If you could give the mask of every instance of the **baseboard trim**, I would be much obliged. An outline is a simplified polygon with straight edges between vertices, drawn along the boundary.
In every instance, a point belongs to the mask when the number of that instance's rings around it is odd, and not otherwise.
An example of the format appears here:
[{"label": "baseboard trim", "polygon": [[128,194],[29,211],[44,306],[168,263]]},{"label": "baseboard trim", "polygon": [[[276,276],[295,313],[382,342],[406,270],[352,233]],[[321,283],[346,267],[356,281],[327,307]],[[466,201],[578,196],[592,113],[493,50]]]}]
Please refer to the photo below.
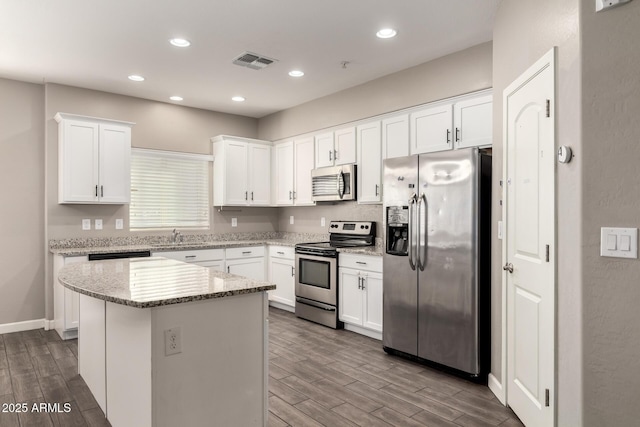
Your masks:
[{"label": "baseboard trim", "polygon": [[488,376],[488,387],[494,394],[502,404],[506,406],[506,397],[504,393],[504,389],[502,385],[493,374],[489,373]]},{"label": "baseboard trim", "polygon": [[295,308],[285,304],[279,302],[273,301],[269,301],[269,305],[273,307],[293,313],[295,313]]},{"label": "baseboard trim", "polygon": [[370,329],[360,327],[356,325],[352,325],[348,323],[344,323],[344,329],[353,332],[370,337],[371,338],[382,341],[382,333],[380,332],[369,330]]},{"label": "baseboard trim", "polygon": [[53,320],[49,320],[45,319],[44,322],[44,329],[48,331],[48,330],[52,330],[55,329],[55,321]]},{"label": "baseboard trim", "polygon": [[25,331],[44,328],[46,319],[35,319],[33,320],[2,324],[0,324],[0,334],[4,334],[9,333]]}]

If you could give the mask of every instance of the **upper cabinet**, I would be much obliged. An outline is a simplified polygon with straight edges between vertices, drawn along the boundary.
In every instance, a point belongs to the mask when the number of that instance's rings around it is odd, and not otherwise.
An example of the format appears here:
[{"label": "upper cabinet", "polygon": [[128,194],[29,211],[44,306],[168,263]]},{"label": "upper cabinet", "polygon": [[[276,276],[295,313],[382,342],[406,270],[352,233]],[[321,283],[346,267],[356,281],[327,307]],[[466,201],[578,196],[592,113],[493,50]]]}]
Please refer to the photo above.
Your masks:
[{"label": "upper cabinet", "polygon": [[454,104],[454,144],[455,148],[463,148],[488,145],[492,144],[492,96],[489,95],[458,102]]},{"label": "upper cabinet", "polygon": [[485,93],[481,96],[473,95],[454,102],[440,102],[421,110],[414,112],[410,115],[411,138],[410,151],[414,154],[480,146],[488,146],[492,144],[492,96]]},{"label": "upper cabinet", "polygon": [[213,143],[214,163],[214,175],[213,182],[215,206],[268,206],[271,202],[270,176],[271,172],[271,142],[245,138],[222,135],[211,139]]},{"label": "upper cabinet", "polygon": [[452,139],[452,104],[447,103],[426,108],[415,112],[410,115],[411,131],[411,143],[410,150],[411,154],[415,154],[431,152],[448,150],[453,148]]},{"label": "upper cabinet", "polygon": [[59,182],[58,199],[59,203],[94,204],[127,204],[130,200],[130,176],[131,130],[133,123],[62,113],[57,113],[55,119],[59,124],[58,152],[59,160]]},{"label": "upper cabinet", "polygon": [[382,160],[381,145],[381,130],[380,121],[375,121],[357,127],[358,175],[357,186],[358,184],[358,203],[380,203],[382,200],[381,195],[382,191],[381,184]]},{"label": "upper cabinet", "polygon": [[409,155],[409,114],[403,114],[403,115],[387,118],[382,121],[382,141],[383,159],[393,158],[407,156]]},{"label": "upper cabinet", "polygon": [[350,127],[331,132],[315,135],[315,145],[316,155],[315,164],[316,168],[356,163],[356,127]]},{"label": "upper cabinet", "polygon": [[294,205],[298,206],[305,205],[315,205],[312,199],[311,185],[311,172],[314,167],[314,138],[308,137],[277,144],[273,147],[274,167],[274,203],[279,206],[283,206]]}]

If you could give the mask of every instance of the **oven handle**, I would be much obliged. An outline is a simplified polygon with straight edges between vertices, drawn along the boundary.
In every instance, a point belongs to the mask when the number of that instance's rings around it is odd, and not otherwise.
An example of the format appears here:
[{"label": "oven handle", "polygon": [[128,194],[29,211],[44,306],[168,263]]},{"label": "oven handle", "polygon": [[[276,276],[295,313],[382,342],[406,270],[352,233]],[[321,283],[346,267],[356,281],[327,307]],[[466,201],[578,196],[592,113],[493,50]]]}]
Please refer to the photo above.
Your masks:
[{"label": "oven handle", "polygon": [[326,311],[336,311],[336,307],[326,304],[315,301],[300,297],[296,297],[296,302],[299,303],[311,306],[322,309]]},{"label": "oven handle", "polygon": [[[339,179],[337,183],[338,187],[337,189],[340,199],[343,199],[344,195],[345,183],[345,178],[344,174],[342,170],[340,170],[339,175]],[[341,187],[340,183],[341,185],[342,183],[342,189]]]}]

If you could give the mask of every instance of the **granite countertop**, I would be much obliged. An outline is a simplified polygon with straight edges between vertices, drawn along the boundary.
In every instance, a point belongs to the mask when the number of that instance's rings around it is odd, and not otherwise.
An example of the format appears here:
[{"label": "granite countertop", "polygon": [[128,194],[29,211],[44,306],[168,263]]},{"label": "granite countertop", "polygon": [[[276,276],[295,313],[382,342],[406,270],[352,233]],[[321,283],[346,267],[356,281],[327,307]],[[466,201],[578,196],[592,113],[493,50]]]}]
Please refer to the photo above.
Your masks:
[{"label": "granite countertop", "polygon": [[358,247],[342,248],[338,248],[338,253],[345,253],[362,255],[377,256],[383,256],[383,248],[380,246],[367,246],[365,247]]},{"label": "granite countertop", "polygon": [[138,308],[147,308],[265,291],[275,289],[275,284],[252,280],[244,277],[216,271],[208,268],[160,257],[122,259],[76,263],[65,266],[60,271],[58,279],[63,286],[85,295],[111,302]]}]

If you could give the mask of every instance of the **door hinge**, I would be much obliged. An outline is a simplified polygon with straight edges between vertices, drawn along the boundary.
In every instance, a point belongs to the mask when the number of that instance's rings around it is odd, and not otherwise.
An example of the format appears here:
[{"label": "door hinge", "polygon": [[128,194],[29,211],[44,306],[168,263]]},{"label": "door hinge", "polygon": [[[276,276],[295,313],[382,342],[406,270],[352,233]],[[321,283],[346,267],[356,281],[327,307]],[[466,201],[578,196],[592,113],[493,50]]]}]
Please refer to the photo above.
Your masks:
[{"label": "door hinge", "polygon": [[550,394],[549,389],[545,389],[545,406],[548,407],[550,406]]},{"label": "door hinge", "polygon": [[550,246],[548,245],[546,245],[546,262],[550,262]]},{"label": "door hinge", "polygon": [[548,98],[546,101],[546,117],[549,118],[550,116],[550,101]]}]

